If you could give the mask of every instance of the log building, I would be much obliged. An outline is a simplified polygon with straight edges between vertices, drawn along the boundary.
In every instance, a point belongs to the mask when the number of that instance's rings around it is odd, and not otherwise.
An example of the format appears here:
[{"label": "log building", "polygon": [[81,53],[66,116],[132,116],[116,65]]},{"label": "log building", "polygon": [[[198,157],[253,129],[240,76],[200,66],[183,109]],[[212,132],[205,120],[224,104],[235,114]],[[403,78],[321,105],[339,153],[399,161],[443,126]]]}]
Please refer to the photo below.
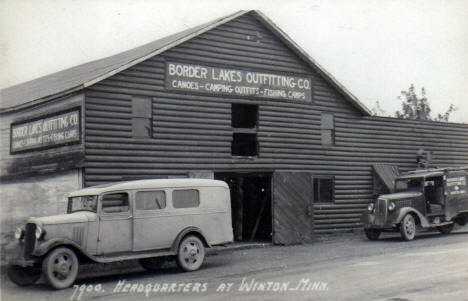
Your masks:
[{"label": "log building", "polygon": [[199,177],[221,179],[229,183],[232,193],[233,224],[236,240],[263,240],[281,244],[310,242],[315,234],[354,230],[360,227],[359,216],[380,190],[391,190],[391,180],[399,172],[418,168],[418,154],[431,154],[430,166],[451,166],[468,165],[468,125],[460,124],[405,120],[372,116],[367,108],[309,56],[272,22],[259,11],[241,11],[228,16],[104,59],[88,63],[2,90],[0,107],[1,153],[1,226],[3,243],[26,217],[63,213],[66,209],[65,193],[83,187],[111,182],[148,178]]}]

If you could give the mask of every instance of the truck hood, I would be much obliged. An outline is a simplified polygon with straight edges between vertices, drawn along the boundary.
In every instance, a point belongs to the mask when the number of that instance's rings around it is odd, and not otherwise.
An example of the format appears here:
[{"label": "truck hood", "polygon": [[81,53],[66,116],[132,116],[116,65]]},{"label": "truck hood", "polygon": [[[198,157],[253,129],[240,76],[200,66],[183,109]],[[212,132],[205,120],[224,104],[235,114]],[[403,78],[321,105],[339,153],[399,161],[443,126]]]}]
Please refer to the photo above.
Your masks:
[{"label": "truck hood", "polygon": [[380,194],[379,198],[390,200],[400,199],[413,198],[422,196],[422,193],[418,191],[409,191],[405,192],[402,192],[389,194],[381,195]]},{"label": "truck hood", "polygon": [[35,223],[38,225],[67,224],[65,223],[81,223],[93,221],[97,219],[96,213],[91,212],[87,211],[80,211],[74,213],[50,216],[40,217],[31,217],[28,221],[28,223]]}]

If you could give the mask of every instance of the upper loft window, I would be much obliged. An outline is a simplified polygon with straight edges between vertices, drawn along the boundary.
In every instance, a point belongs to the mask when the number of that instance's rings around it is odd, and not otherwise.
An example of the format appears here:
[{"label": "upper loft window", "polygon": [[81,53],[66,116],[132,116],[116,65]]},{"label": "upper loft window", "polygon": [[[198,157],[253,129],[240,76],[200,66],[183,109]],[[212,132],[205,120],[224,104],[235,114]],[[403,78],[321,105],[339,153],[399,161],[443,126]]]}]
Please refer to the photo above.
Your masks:
[{"label": "upper loft window", "polygon": [[232,128],[255,128],[257,125],[258,105],[244,104],[232,104]]},{"label": "upper loft window", "polygon": [[132,100],[132,136],[135,138],[148,138],[152,137],[152,106],[151,99],[145,98],[134,97]]},{"label": "upper loft window", "polygon": [[330,113],[322,113],[321,116],[321,144],[324,146],[331,146],[335,144],[335,132],[334,119],[334,115]]},{"label": "upper loft window", "polygon": [[252,104],[245,104],[233,103],[231,109],[231,116],[233,136],[232,138],[231,151],[232,156],[249,157],[258,156],[257,126],[258,120],[258,105]]}]

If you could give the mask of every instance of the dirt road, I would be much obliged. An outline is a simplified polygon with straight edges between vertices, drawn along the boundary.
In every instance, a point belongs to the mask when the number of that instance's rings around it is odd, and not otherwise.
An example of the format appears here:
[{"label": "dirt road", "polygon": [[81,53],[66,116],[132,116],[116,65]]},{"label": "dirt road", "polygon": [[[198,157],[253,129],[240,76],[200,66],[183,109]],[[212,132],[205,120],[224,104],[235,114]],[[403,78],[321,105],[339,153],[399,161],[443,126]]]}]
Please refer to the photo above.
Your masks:
[{"label": "dirt road", "polygon": [[468,229],[463,228],[450,235],[431,233],[420,235],[414,241],[406,242],[400,240],[398,236],[386,234],[380,241],[367,241],[363,236],[347,235],[319,241],[309,245],[281,247],[277,246],[231,251],[214,251],[206,260],[204,267],[197,272],[187,273],[179,272],[174,263],[168,263],[160,272],[152,273],[143,270],[136,263],[116,264],[109,266],[95,265],[83,270],[75,287],[59,291],[49,289],[42,281],[32,287],[17,287],[2,274],[2,301],[22,300],[40,301],[71,300],[146,300],[150,299],[167,300],[360,300],[464,300],[468,300]]}]

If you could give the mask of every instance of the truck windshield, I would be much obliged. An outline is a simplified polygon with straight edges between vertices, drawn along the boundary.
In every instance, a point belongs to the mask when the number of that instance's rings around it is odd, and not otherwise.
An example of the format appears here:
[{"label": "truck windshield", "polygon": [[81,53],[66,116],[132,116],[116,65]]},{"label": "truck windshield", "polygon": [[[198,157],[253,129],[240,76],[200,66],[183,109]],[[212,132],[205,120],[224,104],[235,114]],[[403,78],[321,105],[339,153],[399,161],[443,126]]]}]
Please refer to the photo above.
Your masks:
[{"label": "truck windshield", "polygon": [[68,213],[72,213],[78,211],[88,211],[95,212],[96,214],[97,205],[97,201],[98,197],[95,195],[91,195],[87,196],[84,196],[70,197],[68,203]]},{"label": "truck windshield", "polygon": [[422,186],[422,180],[420,179],[406,179],[404,180],[396,180],[395,183],[395,191],[398,192],[406,191],[411,190],[421,190]]}]

